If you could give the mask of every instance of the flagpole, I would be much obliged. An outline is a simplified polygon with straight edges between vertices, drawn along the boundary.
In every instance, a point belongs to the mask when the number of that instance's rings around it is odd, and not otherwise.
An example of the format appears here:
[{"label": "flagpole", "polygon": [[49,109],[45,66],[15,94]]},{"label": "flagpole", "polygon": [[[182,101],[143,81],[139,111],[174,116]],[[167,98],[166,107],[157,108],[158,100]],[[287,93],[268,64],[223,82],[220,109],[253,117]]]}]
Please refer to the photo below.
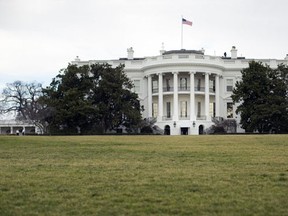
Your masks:
[{"label": "flagpole", "polygon": [[183,18],[183,17],[182,15],[181,24],[181,49],[183,49],[183,24],[185,24],[191,26],[192,26],[193,23],[190,21]]},{"label": "flagpole", "polygon": [[182,19],[183,21],[183,16],[181,16],[181,49],[183,49],[183,22]]}]

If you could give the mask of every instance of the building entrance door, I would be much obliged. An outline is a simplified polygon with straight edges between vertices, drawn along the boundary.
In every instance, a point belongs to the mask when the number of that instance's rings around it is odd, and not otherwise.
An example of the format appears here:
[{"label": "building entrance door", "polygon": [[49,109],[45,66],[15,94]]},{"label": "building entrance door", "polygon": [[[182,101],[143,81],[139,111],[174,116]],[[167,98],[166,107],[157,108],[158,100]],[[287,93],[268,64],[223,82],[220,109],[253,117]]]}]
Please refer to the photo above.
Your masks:
[{"label": "building entrance door", "polygon": [[204,132],[204,127],[205,126],[201,125],[199,127],[199,135],[203,134]]},{"label": "building entrance door", "polygon": [[166,125],[164,129],[164,135],[170,135],[170,126],[168,125]]},{"label": "building entrance door", "polygon": [[188,135],[188,132],[189,128],[187,127],[181,127],[181,135]]}]

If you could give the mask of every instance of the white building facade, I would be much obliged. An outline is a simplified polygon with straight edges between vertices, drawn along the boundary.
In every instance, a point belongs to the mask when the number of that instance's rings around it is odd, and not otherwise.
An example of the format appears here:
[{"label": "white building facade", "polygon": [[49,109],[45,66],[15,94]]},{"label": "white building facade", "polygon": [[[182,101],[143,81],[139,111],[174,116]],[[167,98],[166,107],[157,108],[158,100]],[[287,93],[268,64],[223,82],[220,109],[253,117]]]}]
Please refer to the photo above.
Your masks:
[{"label": "white building facade", "polygon": [[39,129],[33,124],[29,122],[12,120],[0,120],[0,135],[5,134],[5,135],[12,134],[39,134]]},{"label": "white building facade", "polygon": [[[160,55],[156,56],[141,58],[134,58],[134,52],[132,48],[127,49],[128,54],[126,58],[121,58],[118,60],[109,60],[105,61],[97,60],[82,61],[77,57],[71,64],[84,65],[90,65],[98,63],[108,63],[115,67],[121,64],[125,64],[125,71],[127,75],[134,83],[134,90],[139,96],[141,103],[144,107],[143,118],[157,118],[156,125],[165,131],[165,134],[176,135],[196,135],[204,133],[206,129],[213,125],[213,118],[230,119],[235,119],[237,123],[237,132],[244,132],[240,124],[240,116],[235,113],[237,104],[233,106],[231,95],[236,82],[241,79],[241,70],[248,67],[250,61],[255,59],[246,59],[242,57],[237,57],[237,49],[233,45],[230,57],[225,57],[205,55],[204,50],[177,50],[167,51],[161,50]],[[269,59],[256,59],[273,68],[280,64],[288,64],[288,54],[283,60]]]}]

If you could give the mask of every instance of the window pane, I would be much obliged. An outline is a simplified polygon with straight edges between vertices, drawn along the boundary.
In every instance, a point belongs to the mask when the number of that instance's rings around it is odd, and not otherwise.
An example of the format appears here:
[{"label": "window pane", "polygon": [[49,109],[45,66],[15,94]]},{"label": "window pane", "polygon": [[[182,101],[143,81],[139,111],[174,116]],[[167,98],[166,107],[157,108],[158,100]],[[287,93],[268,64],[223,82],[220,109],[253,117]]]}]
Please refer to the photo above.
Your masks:
[{"label": "window pane", "polygon": [[187,78],[180,78],[180,90],[187,90]]},{"label": "window pane", "polygon": [[181,114],[180,112],[181,117],[187,117],[187,101],[181,101],[180,105],[181,103]]},{"label": "window pane", "polygon": [[167,78],[166,81],[166,91],[170,91],[171,90],[170,87],[170,79]]},{"label": "window pane", "polygon": [[228,92],[232,92],[233,90],[233,86],[227,86],[226,91]]},{"label": "window pane", "polygon": [[168,102],[166,104],[167,118],[171,118],[171,104],[172,103]]},{"label": "window pane", "polygon": [[159,92],[158,91],[158,81],[157,80],[153,80],[152,83],[152,89],[153,93]]},{"label": "window pane", "polygon": [[201,87],[201,79],[198,79],[197,84],[197,90],[200,91]]},{"label": "window pane", "polygon": [[135,92],[139,93],[140,91],[140,80],[135,80],[133,81],[134,83],[134,92]]},{"label": "window pane", "polygon": [[158,104],[157,103],[153,103],[152,106],[152,116],[156,118],[158,114]]},{"label": "window pane", "polygon": [[230,92],[233,91],[233,79],[227,79],[226,82],[226,91]]},{"label": "window pane", "polygon": [[233,103],[227,103],[227,118],[233,118]]},{"label": "window pane", "polygon": [[213,117],[215,117],[215,103],[210,103],[209,106],[209,115]]},{"label": "window pane", "polygon": [[201,115],[201,102],[198,102],[197,107],[197,117],[200,117]]}]

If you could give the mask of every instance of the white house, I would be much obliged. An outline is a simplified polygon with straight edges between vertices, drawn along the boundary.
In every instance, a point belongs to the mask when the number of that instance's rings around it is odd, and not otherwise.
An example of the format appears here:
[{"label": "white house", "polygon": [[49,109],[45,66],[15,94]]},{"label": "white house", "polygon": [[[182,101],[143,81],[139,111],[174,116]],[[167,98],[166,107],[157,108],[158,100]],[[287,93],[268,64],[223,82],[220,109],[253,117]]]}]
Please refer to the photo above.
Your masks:
[{"label": "white house", "polygon": [[127,58],[121,58],[118,60],[96,60],[82,61],[77,57],[71,64],[82,65],[100,63],[107,63],[116,66],[120,64],[125,64],[125,71],[127,75],[134,83],[134,90],[139,96],[141,103],[144,107],[143,118],[157,118],[156,124],[168,134],[174,135],[187,134],[192,134],[196,135],[202,133],[213,124],[212,119],[214,118],[235,119],[237,123],[237,132],[243,132],[239,124],[240,118],[235,112],[237,104],[233,105],[231,97],[232,90],[237,80],[241,80],[241,69],[248,67],[249,62],[253,60],[260,61],[271,66],[272,68],[276,68],[278,64],[288,64],[288,54],[283,60],[269,59],[247,59],[237,56],[237,50],[234,45],[228,58],[225,52],[224,57],[205,55],[203,50],[174,50],[168,51],[160,50],[160,55],[140,58],[135,58],[133,48],[127,49]]}]

